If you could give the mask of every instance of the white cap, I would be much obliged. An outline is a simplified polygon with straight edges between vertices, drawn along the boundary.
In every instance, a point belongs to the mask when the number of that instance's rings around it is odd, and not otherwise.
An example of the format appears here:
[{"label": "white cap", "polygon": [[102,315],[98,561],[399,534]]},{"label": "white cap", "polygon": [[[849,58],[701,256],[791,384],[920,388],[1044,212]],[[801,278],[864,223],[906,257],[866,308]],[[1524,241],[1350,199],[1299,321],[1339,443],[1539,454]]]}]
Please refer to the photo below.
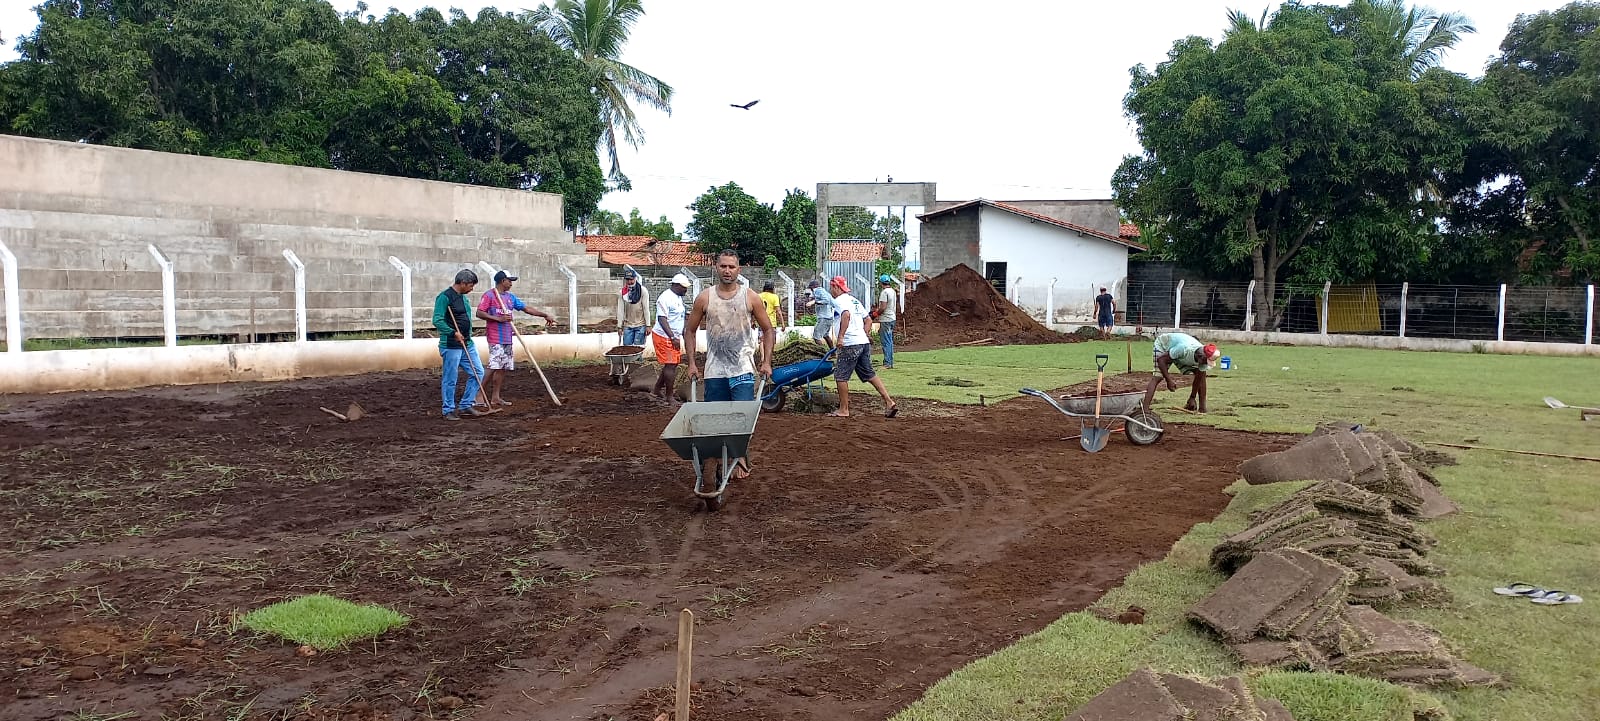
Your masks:
[{"label": "white cap", "polygon": [[693,281],[687,276],[681,273],[674,275],[670,282],[673,284],[680,285],[686,288],[689,288],[693,286]]}]

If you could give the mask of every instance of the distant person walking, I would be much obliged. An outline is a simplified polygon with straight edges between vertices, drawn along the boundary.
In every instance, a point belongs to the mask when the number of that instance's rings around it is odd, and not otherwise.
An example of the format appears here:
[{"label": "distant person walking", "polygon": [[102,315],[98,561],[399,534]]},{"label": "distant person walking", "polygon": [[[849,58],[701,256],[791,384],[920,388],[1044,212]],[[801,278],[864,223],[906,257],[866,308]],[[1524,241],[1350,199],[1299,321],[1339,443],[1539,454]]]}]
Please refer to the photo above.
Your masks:
[{"label": "distant person walking", "polygon": [[1107,288],[1101,286],[1099,295],[1095,297],[1094,301],[1096,309],[1097,323],[1102,338],[1109,337],[1114,326],[1115,304],[1114,297],[1108,293]]},{"label": "distant person walking", "polygon": [[625,346],[643,346],[649,326],[645,311],[643,285],[638,282],[636,272],[628,269],[624,274],[624,281],[620,292],[623,311],[620,323],[622,329],[621,344]]},{"label": "distant person walking", "polygon": [[[443,419],[450,421],[460,420],[461,416],[478,416],[486,414],[474,408],[474,400],[479,394],[483,368],[472,342],[472,318],[465,296],[472,291],[478,281],[477,275],[470,269],[463,269],[456,274],[453,285],[436,295],[432,320],[438,334],[442,366],[441,389]],[[467,385],[458,402],[455,394],[459,374],[464,371],[467,375]]]},{"label": "distant person walking", "polygon": [[[691,383],[701,374],[695,357],[697,331],[704,325],[708,340],[705,372],[704,401],[753,401],[756,397],[756,375],[771,378],[771,357],[775,340],[774,328],[761,298],[739,282],[740,263],[734,250],[723,250],[716,258],[717,285],[700,293],[693,303],[684,326],[688,369]],[[759,366],[755,365],[756,344],[750,330],[752,323],[759,329],[760,359]],[[734,477],[742,478],[748,475],[748,466],[741,457],[738,461],[745,469]]]},{"label": "distant person walking", "polygon": [[666,401],[673,401],[677,369],[682,360],[684,325],[686,314],[686,306],[683,299],[692,283],[691,279],[680,273],[672,278],[668,289],[662,292],[657,300],[657,315],[655,324],[652,328],[652,340],[657,360],[663,365],[653,390],[653,394]]},{"label": "distant person walking", "polygon": [[871,314],[879,324],[879,336],[884,355],[883,368],[894,369],[894,334],[897,318],[897,291],[894,289],[891,276],[884,274],[879,276],[880,290],[877,303]]},{"label": "distant person walking", "polygon": [[547,324],[555,324],[555,318],[546,312],[531,308],[510,291],[517,278],[500,269],[493,277],[495,285],[491,290],[483,295],[477,307],[477,317],[486,321],[486,340],[489,345],[489,369],[486,381],[489,387],[489,406],[495,407],[512,405],[501,396],[506,375],[515,369],[514,356],[516,332],[512,325],[514,311],[521,311],[533,316],[543,318]]},{"label": "distant person walking", "polygon": [[759,295],[760,300],[764,306],[766,313],[773,328],[782,327],[783,315],[781,309],[781,299],[775,292],[773,280],[764,282],[762,291]]},{"label": "distant person walking", "polygon": [[866,330],[868,312],[861,302],[849,294],[846,279],[841,276],[834,276],[829,285],[829,292],[839,313],[837,328],[839,336],[835,344],[838,348],[834,360],[834,378],[837,385],[839,408],[828,415],[832,417],[849,417],[848,381],[854,372],[860,380],[870,383],[879,393],[886,408],[885,417],[895,418],[899,408],[872,367],[870,340]]},{"label": "distant person walking", "polygon": [[1174,391],[1178,388],[1168,370],[1176,365],[1182,374],[1191,374],[1195,376],[1185,409],[1202,413],[1207,412],[1207,375],[1212,363],[1220,357],[1220,351],[1215,344],[1203,344],[1192,336],[1178,332],[1160,334],[1155,340],[1153,348],[1153,372],[1145,393],[1144,408],[1150,410],[1156,389],[1164,381],[1169,391]]},{"label": "distant person walking", "polygon": [[837,310],[834,304],[833,299],[828,290],[824,289],[819,281],[813,279],[808,285],[810,295],[807,301],[807,305],[814,317],[816,322],[813,330],[812,339],[819,343],[829,343],[837,315]]}]

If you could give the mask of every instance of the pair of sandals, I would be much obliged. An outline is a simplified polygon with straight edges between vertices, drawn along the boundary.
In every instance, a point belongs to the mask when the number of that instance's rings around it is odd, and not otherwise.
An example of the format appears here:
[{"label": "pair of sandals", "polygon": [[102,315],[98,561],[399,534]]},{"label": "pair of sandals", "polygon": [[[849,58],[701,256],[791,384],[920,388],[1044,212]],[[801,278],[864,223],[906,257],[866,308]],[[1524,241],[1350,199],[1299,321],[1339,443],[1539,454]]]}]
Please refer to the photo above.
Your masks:
[{"label": "pair of sandals", "polygon": [[1498,595],[1527,598],[1534,603],[1540,605],[1558,605],[1582,603],[1583,599],[1577,595],[1558,590],[1549,590],[1526,583],[1516,582],[1504,587],[1497,587],[1491,590]]}]

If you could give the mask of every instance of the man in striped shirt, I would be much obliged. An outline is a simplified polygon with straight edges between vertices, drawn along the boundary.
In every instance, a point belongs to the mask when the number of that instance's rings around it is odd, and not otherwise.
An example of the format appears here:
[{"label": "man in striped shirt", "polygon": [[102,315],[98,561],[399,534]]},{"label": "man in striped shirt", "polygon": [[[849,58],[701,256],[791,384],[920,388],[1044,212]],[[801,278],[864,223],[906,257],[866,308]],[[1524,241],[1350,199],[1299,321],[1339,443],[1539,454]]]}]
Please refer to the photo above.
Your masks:
[{"label": "man in striped shirt", "polygon": [[555,324],[555,319],[548,313],[528,306],[519,298],[510,292],[513,283],[519,277],[509,275],[503,269],[494,275],[495,286],[481,298],[475,315],[486,322],[486,339],[489,345],[489,369],[486,383],[490,390],[489,403],[493,406],[510,406],[509,402],[502,398],[501,393],[505,376],[514,369],[514,351],[515,331],[512,325],[512,312],[519,311],[542,318],[549,324]]}]

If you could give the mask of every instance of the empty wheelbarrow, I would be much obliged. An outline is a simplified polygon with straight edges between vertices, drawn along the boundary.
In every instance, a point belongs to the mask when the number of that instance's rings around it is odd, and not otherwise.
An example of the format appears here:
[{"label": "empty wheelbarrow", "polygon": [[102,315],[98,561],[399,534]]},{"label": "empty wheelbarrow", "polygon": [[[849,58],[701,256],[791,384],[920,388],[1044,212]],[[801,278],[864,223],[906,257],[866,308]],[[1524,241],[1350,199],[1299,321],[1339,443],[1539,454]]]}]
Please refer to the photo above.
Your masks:
[{"label": "empty wheelbarrow", "polygon": [[[748,457],[749,443],[761,410],[762,401],[696,401],[694,386],[692,382],[690,388],[691,400],[680,407],[660,436],[678,456],[693,463],[695,475],[694,494],[709,511],[718,511],[725,502],[736,459]],[[718,469],[714,488],[708,488],[704,471],[705,461],[718,459]],[[762,387],[758,387],[755,397],[760,398]]]},{"label": "empty wheelbarrow", "polygon": [[1055,399],[1045,392],[1030,388],[1023,388],[1018,392],[1041,398],[1062,414],[1080,419],[1080,428],[1107,427],[1114,421],[1121,421],[1124,425],[1124,434],[1131,443],[1138,446],[1150,445],[1160,440],[1164,433],[1163,423],[1157,414],[1143,409],[1143,392],[1137,392],[1100,395],[1100,415],[1097,422],[1095,415],[1096,396],[1074,396]]}]

